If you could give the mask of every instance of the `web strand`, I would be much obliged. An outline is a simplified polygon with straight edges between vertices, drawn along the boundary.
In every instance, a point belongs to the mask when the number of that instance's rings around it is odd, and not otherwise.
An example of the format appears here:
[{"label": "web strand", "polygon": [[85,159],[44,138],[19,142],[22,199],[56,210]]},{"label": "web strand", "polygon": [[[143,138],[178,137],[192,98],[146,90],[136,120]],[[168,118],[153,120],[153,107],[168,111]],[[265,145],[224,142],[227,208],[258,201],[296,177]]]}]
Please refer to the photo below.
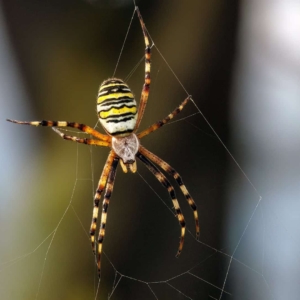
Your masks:
[{"label": "web strand", "polygon": [[[193,99],[191,97],[191,100],[193,104],[197,110],[201,115],[214,134],[220,142],[224,148],[241,172],[246,179],[255,191],[257,193],[258,197],[262,197],[261,196],[256,188],[250,179],[237,161],[231,152],[217,133],[213,127],[204,115]],[[157,50],[161,57],[164,61],[182,88],[185,92],[187,96],[190,95],[179,78],[176,74],[163,55],[156,45],[155,46],[156,50]],[[151,36],[150,36],[153,42],[154,44],[154,42]]]},{"label": "web strand", "polygon": [[[267,229],[264,223],[265,219],[264,213],[262,208],[263,204],[262,199],[257,189],[213,127],[201,111],[193,99],[191,100],[197,112],[189,115],[189,116],[174,120],[167,125],[171,125],[177,122],[182,122],[193,116],[201,116],[209,127],[215,137],[220,143],[249,184],[258,196],[258,200],[254,208],[252,208],[245,223],[241,228],[239,237],[234,243],[233,251],[226,251],[226,248],[219,249],[203,241],[197,241],[187,225],[187,233],[192,238],[189,246],[206,248],[212,251],[204,257],[200,259],[190,267],[186,267],[184,271],[179,271],[178,274],[152,281],[135,277],[127,273],[121,273],[118,266],[114,264],[114,261],[103,252],[109,263],[110,268],[114,271],[114,277],[111,286],[111,290],[107,297],[109,299],[114,299],[116,292],[121,286],[125,279],[137,282],[142,285],[146,285],[149,293],[155,299],[163,299],[155,289],[160,285],[168,287],[177,293],[182,299],[187,299],[198,300],[197,296],[193,296],[177,286],[175,280],[181,280],[185,282],[184,277],[185,275],[198,281],[204,284],[220,294],[218,298],[212,295],[207,295],[212,299],[217,299],[221,300],[225,293],[229,297],[236,297],[228,288],[227,282],[234,263],[248,271],[257,278],[260,278],[262,283],[267,289],[273,300],[276,298],[273,294],[264,269],[266,256],[265,250],[266,233]],[[49,240],[49,244],[45,252],[43,263],[41,265],[42,270],[39,279],[38,287],[36,293],[35,299],[38,300],[46,271],[46,262],[55,239],[63,221],[71,208],[76,218],[76,220],[80,225],[88,243],[90,239],[87,229],[81,218],[81,213],[76,211],[72,203],[77,186],[79,180],[91,181],[92,191],[92,198],[94,194],[95,180],[94,168],[95,164],[92,154],[92,147],[89,147],[91,159],[91,178],[81,178],[78,170],[79,158],[78,145],[77,145],[76,168],[75,174],[76,176],[69,202],[53,231],[40,243],[31,251],[12,260],[5,262],[0,265],[0,273],[34,254]],[[262,253],[260,266],[257,270],[235,257],[250,227],[253,222],[254,216],[258,214],[258,209],[260,209],[261,217],[263,224],[263,244],[261,248]],[[224,257],[228,263],[226,268],[226,272],[221,284],[217,285],[214,282],[196,274],[199,269],[207,262],[216,257]],[[166,204],[165,198],[161,197],[159,193],[151,185],[140,172],[136,172],[152,193],[159,201],[160,205],[159,209],[166,207],[172,217],[174,216],[173,208]],[[161,57],[180,85],[187,95],[189,95],[187,90],[153,41],[151,48],[155,47]],[[132,23],[136,9],[134,9],[126,35],[114,70],[113,77],[115,76]],[[100,281],[98,281],[95,272],[94,295],[94,299],[97,300],[100,296]],[[126,77],[126,81],[132,76],[142,61],[143,57]],[[213,135],[204,132],[208,137]],[[199,128],[192,124],[198,131]],[[244,299],[251,299],[245,296]],[[157,274],[158,278],[162,274]],[[63,248],[63,245],[58,246]],[[90,254],[92,257],[92,250]],[[134,0],[132,1],[136,5]],[[230,252],[231,254],[225,253]]]},{"label": "web strand", "polygon": [[129,25],[125,36],[124,41],[122,45],[120,53],[114,70],[112,77],[115,77],[115,74],[117,70],[122,54],[124,49],[124,47],[126,43],[127,38],[131,27],[134,16],[136,11],[135,8],[134,9]]}]

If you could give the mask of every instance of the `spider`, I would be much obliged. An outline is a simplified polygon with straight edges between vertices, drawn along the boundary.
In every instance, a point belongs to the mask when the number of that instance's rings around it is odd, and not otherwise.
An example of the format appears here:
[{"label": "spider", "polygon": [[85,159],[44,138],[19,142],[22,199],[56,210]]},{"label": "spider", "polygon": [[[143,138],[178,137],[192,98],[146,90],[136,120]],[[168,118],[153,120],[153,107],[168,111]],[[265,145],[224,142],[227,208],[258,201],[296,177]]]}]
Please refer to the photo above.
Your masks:
[{"label": "spider", "polygon": [[[17,124],[40,126],[47,126],[51,128],[64,139],[75,142],[90,145],[102,146],[111,148],[98,183],[94,198],[94,203],[90,234],[92,249],[96,258],[99,280],[101,275],[101,257],[107,219],[107,214],[109,203],[113,189],[116,174],[116,170],[119,162],[124,173],[130,172],[135,173],[137,169],[136,158],[138,158],[167,190],[172,200],[181,229],[181,233],[178,251],[176,257],[181,253],[183,246],[186,227],[184,217],[181,211],[175,192],[174,188],[163,173],[157,168],[159,167],[175,179],[193,211],[196,229],[196,238],[199,239],[200,231],[197,208],[195,203],[183,182],[179,173],[166,162],[145,148],[140,143],[140,139],[157,130],[167,123],[182,110],[191,98],[190,95],[171,113],[168,116],[152,125],[139,133],[136,133],[139,127],[144,113],[148,98],[151,80],[150,75],[150,68],[151,48],[149,42],[150,38],[139,10],[137,6],[135,8],[140,22],[144,38],[145,46],[145,79],[138,108],[132,92],[129,87],[123,80],[116,78],[110,78],[104,81],[100,86],[97,101],[97,111],[100,123],[107,134],[103,134],[92,128],[86,125],[75,122],[59,121],[20,121],[8,119],[6,120]],[[75,128],[94,137],[95,139],[77,137],[68,135],[61,132],[57,127],[68,127]],[[105,190],[101,216],[100,226],[96,249],[95,237],[101,193]]]}]

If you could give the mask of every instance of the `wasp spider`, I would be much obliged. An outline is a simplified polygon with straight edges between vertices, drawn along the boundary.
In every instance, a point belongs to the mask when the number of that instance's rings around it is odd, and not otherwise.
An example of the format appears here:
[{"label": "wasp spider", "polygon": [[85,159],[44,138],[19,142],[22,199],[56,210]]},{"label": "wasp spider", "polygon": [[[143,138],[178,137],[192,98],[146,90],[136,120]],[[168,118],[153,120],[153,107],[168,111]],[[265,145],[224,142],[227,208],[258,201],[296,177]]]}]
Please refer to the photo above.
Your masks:
[{"label": "wasp spider", "polygon": [[[175,179],[193,211],[196,228],[196,237],[199,238],[200,230],[196,205],[185,186],[179,173],[167,163],[157,156],[145,148],[140,143],[140,139],[163,126],[181,111],[190,99],[190,95],[176,109],[165,118],[155,123],[151,126],[137,134],[138,129],[144,113],[148,98],[151,79],[150,78],[150,67],[151,49],[149,41],[150,39],[138,7],[135,8],[140,22],[144,37],[145,45],[145,81],[142,89],[139,107],[138,108],[132,92],[126,83],[120,79],[112,78],[106,80],[100,85],[97,102],[97,111],[100,122],[107,134],[103,134],[86,125],[74,122],[58,121],[31,121],[31,122],[12,120],[8,119],[7,121],[19,124],[38,126],[46,126],[50,127],[64,139],[84,144],[109,147],[111,148],[101,176],[98,185],[94,198],[94,205],[90,233],[91,242],[93,251],[96,256],[98,273],[100,278],[100,261],[107,219],[107,214],[109,203],[113,189],[118,164],[119,162],[124,173],[130,171],[134,173],[137,169],[136,156],[150,170],[157,179],[167,190],[172,200],[181,229],[181,234],[177,256],[181,253],[183,247],[185,232],[185,221],[182,213],[173,187],[165,176],[158,168],[159,167]],[[67,135],[58,130],[57,127],[72,127],[89,134],[96,139],[83,138]],[[103,191],[104,193],[99,233],[97,241],[97,255],[95,244],[95,235],[97,223],[100,198]]]}]

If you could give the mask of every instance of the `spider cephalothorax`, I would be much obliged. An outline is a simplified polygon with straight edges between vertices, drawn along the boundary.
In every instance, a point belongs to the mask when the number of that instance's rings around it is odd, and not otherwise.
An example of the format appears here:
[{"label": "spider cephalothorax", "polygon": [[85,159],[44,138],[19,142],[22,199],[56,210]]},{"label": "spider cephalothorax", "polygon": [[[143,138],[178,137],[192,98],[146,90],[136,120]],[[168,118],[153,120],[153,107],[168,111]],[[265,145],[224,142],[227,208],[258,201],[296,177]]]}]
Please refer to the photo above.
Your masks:
[{"label": "spider cephalothorax", "polygon": [[120,161],[121,166],[124,172],[127,173],[128,168],[131,172],[135,173],[137,168],[136,166],[136,162],[135,157],[139,149],[140,144],[139,140],[136,135],[133,133],[129,135],[124,137],[112,137],[112,148],[117,155],[121,158]]},{"label": "spider cephalothorax", "polygon": [[[182,213],[173,187],[168,180],[159,167],[175,179],[193,211],[196,228],[196,237],[199,238],[200,230],[196,205],[185,186],[179,173],[163,160],[139,144],[140,139],[161,127],[168,122],[181,111],[190,99],[190,95],[171,113],[168,116],[152,125],[139,133],[135,133],[138,129],[146,107],[151,82],[150,75],[150,64],[151,50],[148,33],[138,8],[136,6],[136,10],[142,29],[146,46],[145,53],[145,81],[143,86],[138,110],[133,94],[127,85],[122,80],[115,78],[108,79],[101,84],[99,91],[97,102],[97,110],[99,119],[107,135],[101,133],[91,127],[81,123],[61,121],[31,121],[31,122],[12,120],[8,119],[8,121],[19,124],[38,126],[49,126],[64,139],[84,144],[108,147],[112,148],[111,149],[102,172],[94,198],[94,206],[90,232],[92,247],[95,254],[95,235],[99,210],[100,199],[103,191],[104,193],[99,233],[98,237],[97,260],[98,273],[100,278],[100,261],[102,250],[102,246],[105,234],[108,207],[113,188],[117,168],[119,161],[124,173],[129,169],[132,173],[136,171],[136,157],[148,168],[167,190],[172,201],[181,229],[181,234],[177,256],[181,253],[183,246],[185,231],[185,221]],[[94,138],[80,138],[62,133],[57,127],[69,127],[77,129],[91,135]]]}]

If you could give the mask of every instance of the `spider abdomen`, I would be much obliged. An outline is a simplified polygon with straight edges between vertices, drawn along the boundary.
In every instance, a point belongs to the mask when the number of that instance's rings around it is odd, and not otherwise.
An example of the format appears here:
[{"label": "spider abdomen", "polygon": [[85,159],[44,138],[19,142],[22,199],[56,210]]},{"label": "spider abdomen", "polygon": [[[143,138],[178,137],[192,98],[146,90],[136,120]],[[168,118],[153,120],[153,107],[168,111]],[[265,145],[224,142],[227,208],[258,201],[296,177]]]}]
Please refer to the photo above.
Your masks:
[{"label": "spider abdomen", "polygon": [[110,78],[102,83],[99,89],[98,97],[97,102],[97,110],[99,119],[106,132],[114,136],[126,136],[133,132],[136,124],[137,114],[137,107],[135,99],[133,94],[128,86],[125,82],[120,79],[114,78]]}]

